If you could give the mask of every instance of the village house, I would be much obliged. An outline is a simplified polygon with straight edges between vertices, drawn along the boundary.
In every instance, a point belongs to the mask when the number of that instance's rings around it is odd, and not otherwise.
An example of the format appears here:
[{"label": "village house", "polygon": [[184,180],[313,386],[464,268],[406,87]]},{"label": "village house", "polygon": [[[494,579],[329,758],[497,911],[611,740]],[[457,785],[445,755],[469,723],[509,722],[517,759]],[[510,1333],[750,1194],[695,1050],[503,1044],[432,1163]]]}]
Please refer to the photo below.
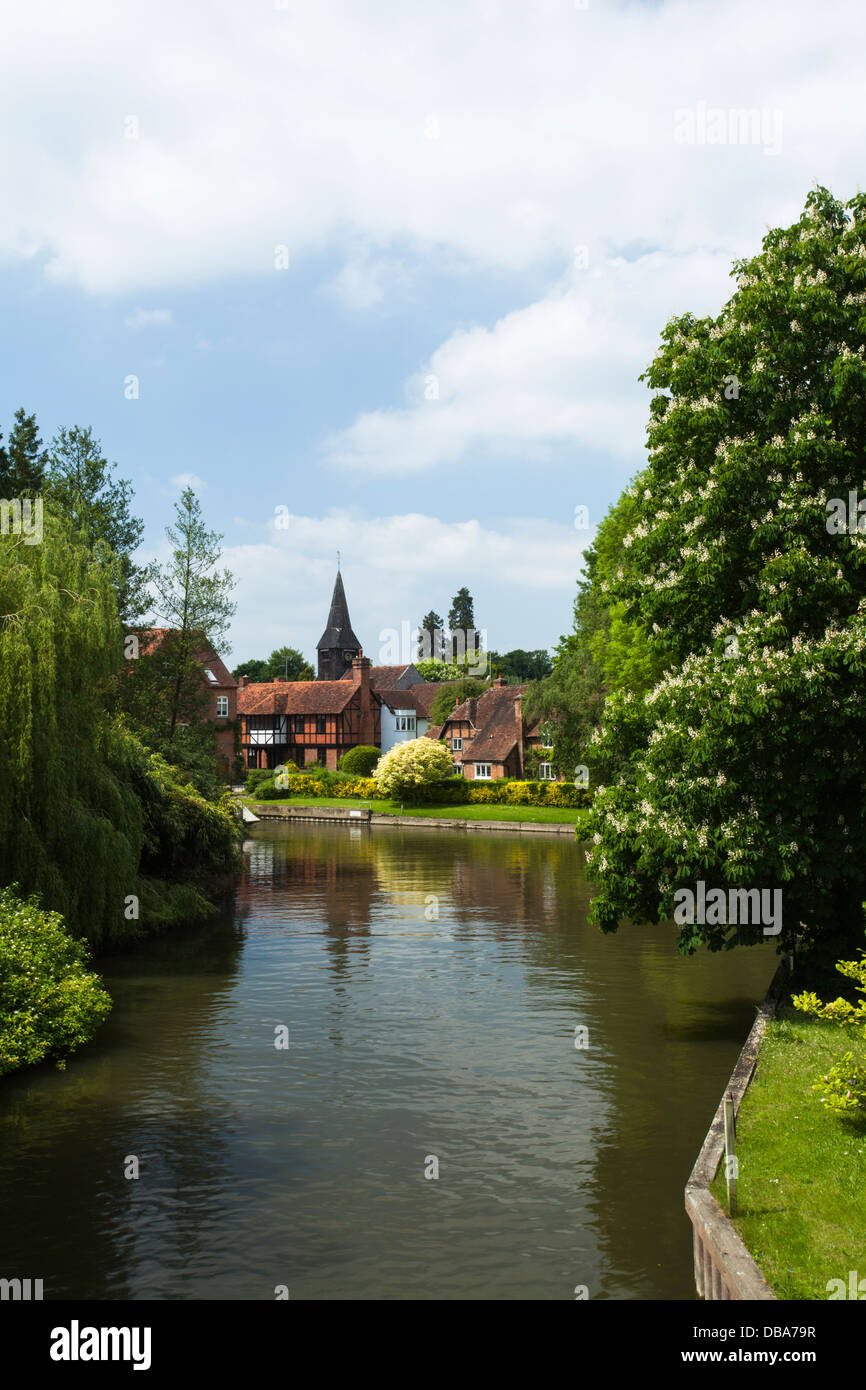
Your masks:
[{"label": "village house", "polygon": [[[428,728],[427,737],[445,740],[451,752],[455,770],[470,780],[494,780],[504,778],[523,778],[533,774],[533,751],[552,747],[544,742],[538,724],[528,726],[522,714],[522,701],[527,685],[508,686],[500,675],[488,690],[457,705],[443,725]],[[535,774],[539,780],[556,780],[552,764],[541,757]]]},{"label": "village house", "polygon": [[250,683],[245,676],[239,682],[238,701],[242,755],[246,768],[273,768],[291,762],[300,768],[316,764],[335,771],[340,757],[352,747],[363,745],[381,748],[384,753],[399,742],[423,736],[429,725],[430,705],[439,685],[426,683],[414,664],[399,666],[373,666],[364,654],[351,625],[342,577],[338,571],[325,630],[317,645],[318,675],[316,681]]},{"label": "village house", "polygon": [[[238,686],[223,662],[201,636],[194,658],[201,671],[201,680],[204,690],[201,702],[194,695],[190,700],[190,718],[179,720],[178,728],[186,727],[193,716],[197,723],[211,723],[214,727],[215,745],[223,776],[229,777],[236,756],[235,731]],[[138,634],[141,655],[150,654],[164,646],[175,630],[166,628],[149,628]]]}]

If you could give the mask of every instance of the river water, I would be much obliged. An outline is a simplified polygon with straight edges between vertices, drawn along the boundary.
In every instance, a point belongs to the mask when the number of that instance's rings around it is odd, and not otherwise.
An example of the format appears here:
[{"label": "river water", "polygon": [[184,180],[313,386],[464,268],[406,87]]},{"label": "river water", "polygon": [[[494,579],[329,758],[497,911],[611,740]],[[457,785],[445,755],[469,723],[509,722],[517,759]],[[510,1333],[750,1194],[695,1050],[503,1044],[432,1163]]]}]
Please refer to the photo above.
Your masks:
[{"label": "river water", "polygon": [[61,1071],[45,1066],[0,1081],[0,1276],[43,1278],[45,1299],[271,1299],[284,1287],[291,1299],[572,1299],[582,1285],[592,1299],[694,1299],[683,1187],[777,959],[769,946],[681,960],[674,951],[674,927],[626,928],[606,938],[586,922],[589,896],[580,848],[566,838],[318,824],[284,826],[262,823],[245,846],[247,868],[232,905],[218,920],[98,961],[116,1004],[102,1032]]}]

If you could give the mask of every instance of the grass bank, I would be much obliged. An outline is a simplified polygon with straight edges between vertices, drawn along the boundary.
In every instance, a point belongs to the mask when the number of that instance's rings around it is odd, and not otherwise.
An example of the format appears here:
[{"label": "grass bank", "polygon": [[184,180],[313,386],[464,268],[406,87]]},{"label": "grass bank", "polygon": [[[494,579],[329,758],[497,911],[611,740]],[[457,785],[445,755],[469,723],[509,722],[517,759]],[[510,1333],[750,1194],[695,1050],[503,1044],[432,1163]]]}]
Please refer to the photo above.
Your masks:
[{"label": "grass bank", "polygon": [[[442,818],[446,819],[577,824],[583,812],[574,808],[524,806],[518,805],[474,804],[439,806],[435,805],[421,805],[413,806],[385,800],[374,800],[369,803],[373,811],[378,814]],[[294,796],[258,803],[256,796],[244,795],[241,799],[243,803],[251,807],[258,804],[271,806],[311,806],[357,808],[362,804],[355,798],[302,797]]]},{"label": "grass bank", "polygon": [[[866,1273],[866,1118],[847,1119],[828,1111],[812,1087],[846,1049],[866,1063],[866,1043],[829,1022],[808,1018],[785,1002],[766,1030],[755,1075],[739,1110],[737,1133],[739,1214],[733,1222],[778,1299],[827,1300],[827,1283],[836,1278],[848,1282],[848,1270],[857,1269],[862,1279]],[[723,1161],[711,1191],[727,1211]],[[794,993],[805,987],[798,981]]]}]

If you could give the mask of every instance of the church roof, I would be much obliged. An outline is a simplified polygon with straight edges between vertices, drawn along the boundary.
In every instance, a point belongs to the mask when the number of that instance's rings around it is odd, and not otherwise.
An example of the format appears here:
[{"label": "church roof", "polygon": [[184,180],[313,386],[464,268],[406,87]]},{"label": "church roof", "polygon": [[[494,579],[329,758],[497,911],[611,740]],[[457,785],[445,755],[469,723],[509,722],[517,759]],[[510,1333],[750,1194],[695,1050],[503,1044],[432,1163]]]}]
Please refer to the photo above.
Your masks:
[{"label": "church roof", "polygon": [[360,651],[361,645],[352,629],[341,575],[338,570],[333,592],[327,626],[317,645],[317,651],[339,649]]}]

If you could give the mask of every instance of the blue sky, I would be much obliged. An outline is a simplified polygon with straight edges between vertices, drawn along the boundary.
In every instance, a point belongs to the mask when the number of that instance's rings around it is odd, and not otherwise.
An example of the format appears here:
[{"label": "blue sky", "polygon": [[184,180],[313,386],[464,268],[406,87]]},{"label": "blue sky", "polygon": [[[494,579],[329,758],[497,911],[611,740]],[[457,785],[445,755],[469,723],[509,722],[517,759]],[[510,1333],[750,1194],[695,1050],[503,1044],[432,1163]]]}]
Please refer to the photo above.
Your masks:
[{"label": "blue sky", "polygon": [[[225,561],[239,580],[230,665],[287,641],[310,654],[324,625],[339,547],[354,629],[375,660],[387,632],[435,607],[441,614],[464,583],[476,598],[476,620],[493,648],[551,646],[568,627],[586,533],[574,528],[575,507],[587,506],[592,528],[642,462],[647,395],[638,381],[671,314],[716,312],[730,291],[730,260],[758,249],[766,227],[794,220],[815,180],[849,198],[861,177],[865,109],[858,64],[866,29],[862,6],[842,0],[820,14],[807,4],[621,4],[479,0],[436,5],[232,3],[69,5],[36,1],[10,19],[1,58],[0,287],[4,314],[1,428],[19,404],[37,413],[44,439],[62,425],[89,424],[135,489],[148,558],[160,555],[179,488],[193,478],[209,525],[225,534]],[[680,133],[708,111],[761,113],[715,145]],[[126,399],[123,383],[135,374],[139,399]],[[274,526],[278,507],[289,509],[287,529]]]}]

